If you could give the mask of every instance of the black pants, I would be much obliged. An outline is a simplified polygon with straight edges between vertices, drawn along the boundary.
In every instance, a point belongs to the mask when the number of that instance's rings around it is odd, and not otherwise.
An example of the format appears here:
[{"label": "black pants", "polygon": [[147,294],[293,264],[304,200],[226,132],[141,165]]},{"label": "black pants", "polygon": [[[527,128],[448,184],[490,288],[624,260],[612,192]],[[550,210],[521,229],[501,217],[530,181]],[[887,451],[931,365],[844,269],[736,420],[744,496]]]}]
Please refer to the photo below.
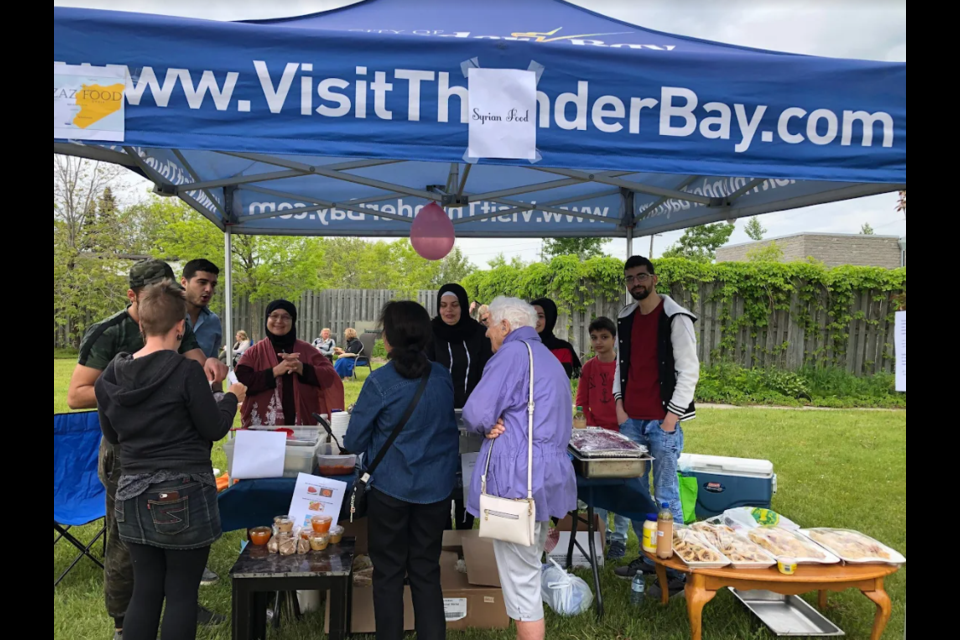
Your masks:
[{"label": "black pants", "polygon": [[450,504],[448,500],[430,505],[416,505],[397,500],[375,490],[370,493],[368,508],[370,557],[374,565],[374,587],[377,640],[401,640],[404,635],[404,592],[405,578],[409,578],[416,617],[416,632],[418,640],[442,640],[446,638],[446,626],[440,568],[443,534],[449,524]]},{"label": "black pants", "polygon": [[129,544],[128,548],[133,561],[134,575],[133,596],[125,619],[124,640],[156,640],[165,600],[166,607],[163,619],[161,640],[195,640],[197,632],[198,594],[201,580],[211,548],[188,551],[171,551],[143,545]]}]

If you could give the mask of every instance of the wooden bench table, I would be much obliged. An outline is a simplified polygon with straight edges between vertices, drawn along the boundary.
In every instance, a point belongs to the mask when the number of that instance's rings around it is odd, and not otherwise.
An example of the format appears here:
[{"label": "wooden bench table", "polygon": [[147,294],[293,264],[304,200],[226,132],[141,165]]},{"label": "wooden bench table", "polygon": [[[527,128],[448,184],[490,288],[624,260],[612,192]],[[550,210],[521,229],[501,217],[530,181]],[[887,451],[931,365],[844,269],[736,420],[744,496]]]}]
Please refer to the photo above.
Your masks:
[{"label": "wooden bench table", "polygon": [[669,597],[667,569],[688,575],[686,597],[693,640],[703,640],[702,615],[704,607],[715,598],[718,591],[727,588],[733,588],[739,591],[768,591],[787,596],[797,596],[818,591],[820,609],[826,608],[829,593],[857,589],[878,606],[871,640],[881,640],[892,614],[892,602],[884,587],[885,579],[899,571],[899,567],[888,565],[804,565],[799,567],[796,575],[786,576],[780,573],[776,567],[764,570],[738,570],[730,568],[699,570],[692,570],[677,556],[668,561],[661,560],[652,555],[646,554],[657,565],[657,574],[663,593],[663,605],[669,604]]}]

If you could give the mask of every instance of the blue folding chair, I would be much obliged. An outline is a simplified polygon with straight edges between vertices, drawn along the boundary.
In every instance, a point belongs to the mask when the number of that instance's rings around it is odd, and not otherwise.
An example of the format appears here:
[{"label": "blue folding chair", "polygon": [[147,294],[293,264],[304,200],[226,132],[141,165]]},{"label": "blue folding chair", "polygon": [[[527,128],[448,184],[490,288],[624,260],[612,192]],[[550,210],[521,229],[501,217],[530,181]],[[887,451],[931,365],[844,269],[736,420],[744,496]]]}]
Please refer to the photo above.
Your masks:
[{"label": "blue folding chair", "polygon": [[79,555],[55,582],[55,589],[77,565],[86,557],[102,569],[104,563],[90,552],[101,538],[106,542],[106,524],[88,544],[83,543],[70,533],[71,528],[85,526],[106,518],[106,491],[98,477],[98,462],[101,433],[98,414],[94,412],[54,415],[54,512],[55,546],[64,539],[79,551]]}]

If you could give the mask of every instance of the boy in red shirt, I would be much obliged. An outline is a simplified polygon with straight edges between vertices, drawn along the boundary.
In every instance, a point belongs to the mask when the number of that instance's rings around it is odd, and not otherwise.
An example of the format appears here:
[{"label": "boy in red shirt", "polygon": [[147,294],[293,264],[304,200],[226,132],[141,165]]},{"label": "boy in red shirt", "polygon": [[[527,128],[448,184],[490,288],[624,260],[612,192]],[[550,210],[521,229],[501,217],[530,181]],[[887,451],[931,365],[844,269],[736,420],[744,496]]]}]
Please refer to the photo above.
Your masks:
[{"label": "boy in red shirt", "polygon": [[[592,347],[596,357],[584,365],[577,395],[577,406],[582,408],[589,427],[596,427],[619,432],[616,403],[613,393],[617,367],[616,342],[617,326],[611,319],[601,317],[594,321],[589,327]],[[609,533],[607,537],[608,548],[607,557],[609,561],[617,561],[625,557],[630,521],[625,517],[614,515],[614,528],[610,529],[608,512],[598,509],[596,511],[601,520],[606,522]]]}]

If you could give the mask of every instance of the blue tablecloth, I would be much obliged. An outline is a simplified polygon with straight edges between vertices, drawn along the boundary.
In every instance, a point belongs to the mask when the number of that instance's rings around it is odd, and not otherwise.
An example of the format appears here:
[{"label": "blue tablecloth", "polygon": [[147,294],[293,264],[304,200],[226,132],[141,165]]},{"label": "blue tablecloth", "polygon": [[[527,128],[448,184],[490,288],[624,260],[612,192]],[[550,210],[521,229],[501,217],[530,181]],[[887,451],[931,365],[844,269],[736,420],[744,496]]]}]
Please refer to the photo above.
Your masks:
[{"label": "blue tablecloth", "polygon": [[657,513],[657,509],[651,499],[649,490],[643,491],[642,479],[620,480],[587,480],[579,476],[577,477],[579,499],[588,505],[615,513],[635,521],[645,521],[648,514]]},{"label": "blue tablecloth", "polygon": [[[261,526],[270,526],[278,515],[284,515],[288,512],[296,484],[296,479],[285,479],[275,479],[242,481],[220,494],[218,500],[223,532],[244,530]],[[356,477],[338,477],[330,479],[348,483],[347,496],[351,493]]]}]

